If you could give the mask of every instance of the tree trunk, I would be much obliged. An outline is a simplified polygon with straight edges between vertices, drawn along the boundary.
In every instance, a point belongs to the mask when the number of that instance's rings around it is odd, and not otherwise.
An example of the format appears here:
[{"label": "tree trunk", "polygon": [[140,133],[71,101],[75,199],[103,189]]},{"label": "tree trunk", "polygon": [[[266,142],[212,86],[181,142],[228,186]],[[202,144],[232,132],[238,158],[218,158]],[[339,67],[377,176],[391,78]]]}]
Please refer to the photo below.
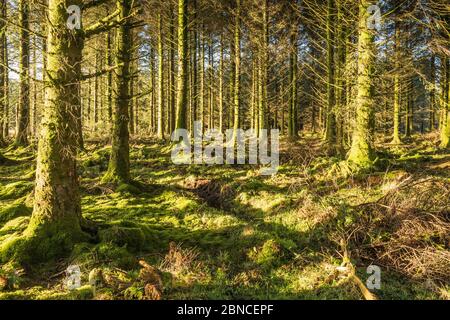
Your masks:
[{"label": "tree trunk", "polygon": [[297,97],[297,31],[295,27],[291,32],[290,41],[291,48],[290,52],[289,75],[289,96],[288,119],[288,135],[290,138],[294,138],[298,136],[298,132],[296,115]]},{"label": "tree trunk", "polygon": [[[393,133],[393,139],[392,144],[401,144],[400,131],[400,123],[401,119],[400,114],[400,87],[399,70],[396,70],[394,76],[394,103],[393,126],[394,124]],[[400,58],[399,49],[399,38],[400,28],[396,23],[395,27],[395,31],[394,58],[397,63],[401,63]]]},{"label": "tree trunk", "polygon": [[[129,122],[130,82],[130,67],[132,44],[131,28],[129,22],[122,22],[116,30],[116,65],[119,66],[115,73],[116,93],[114,100],[115,109],[114,116],[114,126],[113,130],[111,155],[107,172],[103,178],[103,181],[118,183],[126,183],[130,182],[129,137]],[[122,21],[130,15],[132,0],[116,0],[117,8],[119,12],[118,21]]]},{"label": "tree trunk", "polygon": [[164,81],[163,77],[164,65],[163,67],[164,59],[163,55],[164,53],[163,38],[162,19],[162,15],[163,14],[159,13],[158,22],[158,88],[159,92],[158,96],[157,123],[157,137],[160,139],[164,139],[164,117],[163,113],[164,107]]},{"label": "tree trunk", "polygon": [[220,38],[220,53],[219,74],[219,128],[220,132],[223,132],[224,128],[223,122],[224,110],[224,48],[223,33],[221,33]]},{"label": "tree trunk", "polygon": [[327,98],[326,117],[325,140],[327,147],[327,152],[330,154],[336,154],[336,118],[335,105],[336,101],[335,96],[335,75],[334,52],[335,48],[334,44],[335,38],[335,21],[334,17],[335,13],[335,7],[334,0],[328,0],[327,13],[326,33],[327,35]]},{"label": "tree trunk", "polygon": [[441,148],[450,148],[450,59],[446,56],[442,61],[442,86],[441,84],[442,90],[442,117],[441,136]]},{"label": "tree trunk", "polygon": [[353,137],[351,149],[348,157],[348,161],[361,168],[367,168],[372,166],[374,156],[372,147],[371,122],[373,111],[372,83],[374,48],[374,36],[368,28],[367,23],[369,17],[368,8],[375,2],[370,0],[361,0],[359,7],[359,28],[358,51],[358,69],[357,86],[356,109],[356,122],[353,131]]},{"label": "tree trunk", "polygon": [[[48,59],[47,72],[52,81],[47,83],[37,158],[36,181],[34,200],[34,210],[29,224],[23,235],[15,241],[8,242],[0,251],[2,260],[13,258],[21,262],[29,263],[47,260],[62,255],[67,255],[76,241],[86,240],[86,236],[81,230],[81,212],[78,177],[76,168],[77,134],[76,130],[77,114],[79,107],[78,86],[81,70],[83,39],[79,31],[71,31],[66,27],[67,15],[61,8],[65,8],[66,0],[49,0],[48,7],[48,33]],[[81,1],[74,1],[76,5],[81,5]]]},{"label": "tree trunk", "polygon": [[15,145],[28,145],[28,132],[30,119],[30,97],[29,93],[30,89],[29,75],[30,53],[29,43],[30,39],[29,32],[29,0],[20,0],[19,6],[20,16],[20,27],[21,25],[20,34],[20,86],[18,110],[18,120],[16,124],[16,132]]},{"label": "tree trunk", "polygon": [[5,80],[7,73],[5,65],[7,65],[5,54],[6,48],[5,49],[6,39],[6,24],[4,20],[6,17],[6,0],[0,0],[0,145],[4,144],[7,135],[5,129],[7,108],[5,90]]},{"label": "tree trunk", "polygon": [[176,129],[187,129],[187,120],[188,88],[188,62],[187,58],[188,52],[188,30],[187,26],[188,18],[188,0],[179,0],[178,5],[178,80],[177,95],[178,93],[177,102],[177,110]]},{"label": "tree trunk", "polygon": [[[112,86],[112,81],[113,71],[108,71],[106,77],[106,88],[108,115],[108,122],[110,125],[110,130],[112,129],[113,113],[113,105],[112,107],[113,102],[112,93],[113,93]],[[111,32],[108,31],[105,36],[106,38],[106,60],[107,68],[111,67],[112,63],[112,55]]]},{"label": "tree trunk", "polygon": [[240,94],[241,62],[241,54],[240,45],[241,37],[240,26],[241,4],[241,0],[236,0],[235,24],[234,29],[234,50],[235,57],[234,89],[234,122],[233,127],[234,131],[233,138],[233,143],[235,141],[240,124]]}]

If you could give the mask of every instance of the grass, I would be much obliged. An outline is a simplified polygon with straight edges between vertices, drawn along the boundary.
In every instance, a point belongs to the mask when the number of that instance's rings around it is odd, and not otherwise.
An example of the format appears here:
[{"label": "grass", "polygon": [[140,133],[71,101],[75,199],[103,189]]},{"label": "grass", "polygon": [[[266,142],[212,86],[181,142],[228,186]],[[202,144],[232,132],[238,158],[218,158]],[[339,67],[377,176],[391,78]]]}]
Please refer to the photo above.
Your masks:
[{"label": "grass", "polygon": [[[256,175],[257,168],[250,166],[176,166],[170,162],[170,150],[156,141],[136,142],[131,149],[131,171],[137,185],[125,185],[114,188],[99,182],[107,166],[109,148],[87,145],[88,152],[80,155],[79,170],[81,178],[83,216],[103,226],[96,243],[80,243],[63,260],[37,267],[33,272],[21,272],[20,280],[0,291],[0,299],[145,299],[145,285],[139,277],[139,259],[143,259],[160,270],[163,281],[162,299],[363,299],[361,292],[349,278],[333,277],[336,267],[342,263],[344,253],[338,239],[363,220],[357,206],[380,198],[404,176],[419,173],[450,182],[448,168],[440,165],[449,161],[450,155],[445,153],[432,153],[427,142],[416,143],[413,154],[404,151],[406,147],[392,151],[379,145],[389,164],[375,173],[346,177],[328,174],[329,169],[340,160],[324,156],[315,137],[311,136],[298,143],[282,145],[281,166],[277,175],[270,177]],[[0,241],[6,241],[24,229],[31,213],[31,205],[34,168],[31,149],[3,150],[4,155],[17,162],[0,168]],[[441,299],[449,296],[448,284],[413,278],[395,269],[382,266],[382,289],[373,292],[381,299]],[[64,288],[65,269],[74,264],[81,266],[83,287],[74,292]],[[101,268],[105,283],[93,293],[87,276],[95,268]],[[366,266],[372,262],[355,254],[351,259],[364,283]],[[18,266],[3,265],[0,277],[11,278],[17,273]],[[200,180],[207,180],[200,188],[193,185]]]}]

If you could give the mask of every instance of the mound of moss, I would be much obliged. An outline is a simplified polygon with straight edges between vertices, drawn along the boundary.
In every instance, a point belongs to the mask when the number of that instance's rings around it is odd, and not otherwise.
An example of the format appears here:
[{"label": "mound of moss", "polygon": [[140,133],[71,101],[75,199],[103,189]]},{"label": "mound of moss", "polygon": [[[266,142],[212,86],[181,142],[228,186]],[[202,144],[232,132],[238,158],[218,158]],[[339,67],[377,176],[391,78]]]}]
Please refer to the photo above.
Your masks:
[{"label": "mound of moss", "polygon": [[0,209],[0,226],[2,226],[9,221],[22,216],[27,216],[31,215],[32,211],[33,210],[22,203],[14,203],[1,208]]},{"label": "mound of moss", "polygon": [[132,251],[138,251],[142,249],[144,245],[145,241],[145,235],[142,229],[133,227],[127,227],[113,226],[113,227],[99,231],[99,237],[102,242],[108,243],[112,243],[116,245],[121,247],[126,246],[126,248]]},{"label": "mound of moss", "polygon": [[33,190],[34,184],[33,182],[25,181],[20,181],[12,183],[11,183],[4,186],[0,186],[0,200],[15,199],[19,198],[25,195]]}]

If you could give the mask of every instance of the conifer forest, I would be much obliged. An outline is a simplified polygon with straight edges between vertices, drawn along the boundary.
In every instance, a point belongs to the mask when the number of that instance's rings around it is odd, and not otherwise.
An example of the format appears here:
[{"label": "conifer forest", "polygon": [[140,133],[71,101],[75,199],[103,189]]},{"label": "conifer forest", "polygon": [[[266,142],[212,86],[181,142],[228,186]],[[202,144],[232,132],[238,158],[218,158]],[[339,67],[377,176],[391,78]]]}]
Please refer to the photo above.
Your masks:
[{"label": "conifer forest", "polygon": [[0,0],[0,300],[450,300],[450,0]]}]

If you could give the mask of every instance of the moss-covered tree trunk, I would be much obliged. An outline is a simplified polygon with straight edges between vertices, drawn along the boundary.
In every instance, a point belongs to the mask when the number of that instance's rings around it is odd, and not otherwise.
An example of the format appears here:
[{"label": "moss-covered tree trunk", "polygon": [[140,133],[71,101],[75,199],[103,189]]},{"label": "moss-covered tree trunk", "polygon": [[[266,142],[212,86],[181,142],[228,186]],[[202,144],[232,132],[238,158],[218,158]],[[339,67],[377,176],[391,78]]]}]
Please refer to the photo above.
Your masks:
[{"label": "moss-covered tree trunk", "polygon": [[223,132],[224,128],[223,122],[224,110],[224,44],[223,33],[221,33],[220,38],[220,51],[219,72],[219,128],[220,132]]},{"label": "moss-covered tree trunk", "polygon": [[[175,128],[176,124],[177,111],[176,108],[176,93],[177,95],[175,80],[175,42],[176,32],[175,23],[176,15],[175,15],[173,6],[171,3],[170,8],[170,26],[169,61],[169,66],[168,70],[169,74],[169,100],[168,102],[169,106],[168,111],[169,121],[168,126],[169,130],[169,134],[171,134]],[[185,57],[188,55],[186,53]]]},{"label": "moss-covered tree trunk", "polygon": [[368,28],[368,22],[369,14],[368,10],[369,6],[373,5],[375,1],[361,0],[359,6],[359,18],[358,61],[357,91],[356,104],[356,122],[354,126],[352,138],[352,144],[348,158],[349,162],[361,168],[367,168],[372,166],[374,157],[372,142],[371,127],[371,122],[373,111],[373,96],[372,83],[374,48],[374,36]]},{"label": "moss-covered tree trunk", "polygon": [[[400,70],[395,70],[394,77],[394,93],[393,128],[393,139],[392,144],[401,144],[400,131],[400,122],[401,118],[400,113],[400,83],[399,74]],[[400,29],[396,22],[395,28],[394,51],[394,58],[397,63],[401,63],[400,58],[399,37]]]},{"label": "moss-covered tree trunk", "polygon": [[268,33],[268,1],[264,0],[262,3],[262,29],[260,42],[259,63],[259,82],[260,90],[259,108],[258,106],[259,112],[259,126],[258,131],[260,135],[263,129],[268,129],[267,105],[268,107],[267,84],[267,71],[268,49],[269,34]]},{"label": "moss-covered tree trunk", "polygon": [[[112,71],[108,71],[106,77],[106,94],[107,98],[108,118],[108,123],[112,123],[113,119],[113,99],[112,95],[113,91],[112,86],[113,75]],[[105,59],[107,66],[107,68],[112,66],[112,51],[111,32],[108,31],[105,35],[106,45],[106,55]],[[112,124],[111,127],[112,129]]]},{"label": "moss-covered tree trunk", "polygon": [[208,89],[209,117],[209,122],[208,126],[209,130],[214,128],[214,52],[212,35],[210,34],[208,46],[208,76],[209,80]]},{"label": "moss-covered tree trunk", "polygon": [[450,60],[447,55],[442,61],[442,86],[441,84],[442,90],[442,122],[440,134],[441,140],[441,148],[450,148]]},{"label": "moss-covered tree trunk", "polygon": [[331,154],[336,154],[336,115],[334,107],[335,107],[335,69],[334,56],[335,48],[334,44],[335,40],[335,5],[334,0],[328,0],[327,7],[326,33],[327,37],[327,97],[326,118],[325,141],[327,145],[327,151]]},{"label": "moss-covered tree trunk", "polygon": [[5,85],[6,71],[5,47],[6,29],[6,24],[4,19],[6,19],[6,0],[0,0],[0,145],[4,144],[6,130],[4,130],[6,114],[7,105],[6,104]]},{"label": "moss-covered tree trunk", "polygon": [[188,93],[188,29],[187,25],[188,19],[188,0],[179,0],[178,3],[178,72],[177,95],[178,93],[177,102],[177,108],[176,129],[187,129],[187,115]]},{"label": "moss-covered tree trunk", "polygon": [[117,16],[118,22],[121,22],[116,32],[116,65],[119,66],[114,75],[116,94],[114,98],[114,121],[111,156],[109,162],[108,170],[102,181],[107,181],[117,183],[126,183],[130,181],[129,138],[129,113],[130,91],[130,66],[132,45],[131,28],[128,18],[131,13],[131,8],[132,0],[117,0],[116,4],[119,15]]},{"label": "moss-covered tree trunk", "polygon": [[435,54],[432,54],[430,60],[430,72],[431,74],[430,79],[431,85],[430,96],[429,117],[429,130],[430,132],[434,130],[435,129],[436,115],[436,91],[435,87],[436,77],[436,69],[435,58]]},{"label": "moss-covered tree trunk", "polygon": [[[6,242],[0,251],[2,260],[12,257],[24,262],[30,262],[46,260],[69,253],[74,242],[86,237],[81,230],[81,212],[78,177],[76,167],[77,136],[76,125],[77,108],[80,109],[78,94],[78,84],[81,71],[83,40],[80,30],[70,30],[65,26],[68,17],[65,0],[49,0],[48,7],[48,54],[47,73],[49,81],[46,88],[39,143],[38,146],[34,208],[30,222],[22,237],[15,241]],[[81,1],[73,1],[74,4],[81,5]]]},{"label": "moss-covered tree trunk", "polygon": [[201,128],[202,132],[203,132],[205,125],[205,45],[203,29],[203,23],[201,24],[200,39],[200,59],[199,74],[200,80],[199,103],[199,112],[198,119],[201,123]]},{"label": "moss-covered tree trunk", "polygon": [[335,65],[336,69],[335,74],[335,102],[334,111],[336,122],[336,153],[340,156],[344,156],[345,119],[346,120],[343,114],[345,103],[345,94],[344,90],[345,86],[344,72],[346,57],[346,52],[345,48],[346,40],[346,33],[347,31],[345,27],[344,8],[342,1],[339,0],[335,2],[336,4],[336,40],[335,49],[336,53],[335,58]]},{"label": "moss-covered tree trunk", "polygon": [[164,59],[163,55],[164,53],[163,35],[162,18],[162,13],[159,13],[158,20],[158,95],[157,118],[157,136],[160,140],[164,138],[164,116],[163,112],[164,108],[164,65],[163,67]]},{"label": "moss-covered tree trunk", "polygon": [[30,55],[30,50],[29,21],[30,5],[29,0],[20,0],[19,4],[20,20],[20,27],[21,25],[20,34],[20,82],[19,93],[18,116],[16,127],[16,132],[15,145],[28,145],[28,130],[30,119],[30,97],[29,93],[30,89],[29,75]]},{"label": "moss-covered tree trunk", "polygon": [[288,135],[290,138],[294,138],[298,136],[298,132],[297,117],[296,118],[297,110],[296,112],[297,104],[297,48],[297,30],[294,25],[292,32],[290,36],[290,44],[289,71],[289,95],[288,118]]},{"label": "moss-covered tree trunk", "polygon": [[240,90],[241,68],[241,32],[240,25],[241,17],[240,19],[241,11],[241,0],[236,0],[235,16],[234,35],[234,65],[235,69],[234,76],[234,107],[233,128],[234,132],[233,137],[233,142],[236,138],[238,129],[240,125]]},{"label": "moss-covered tree trunk", "polygon": [[[2,122],[3,137],[6,139],[9,137],[9,89],[8,60],[8,52],[7,48],[8,46],[8,42],[6,37],[5,35],[2,42],[3,46],[4,62],[4,72],[3,74],[4,84],[2,92],[4,96],[4,122]],[[6,17],[6,12],[5,14]],[[6,7],[5,10],[6,11]]]},{"label": "moss-covered tree trunk", "polygon": [[[192,69],[192,84],[191,89],[192,99],[191,122],[191,126],[193,126],[193,122],[198,120],[198,115],[199,111],[198,109],[199,105],[198,103],[199,99],[198,94],[198,59],[197,55],[198,49],[198,20],[197,22],[198,15],[198,11],[197,0],[193,0],[193,20],[191,23],[193,31],[192,42],[193,42],[192,47],[191,53],[192,61],[191,65]],[[192,135],[193,134],[193,130],[191,130]]]}]

